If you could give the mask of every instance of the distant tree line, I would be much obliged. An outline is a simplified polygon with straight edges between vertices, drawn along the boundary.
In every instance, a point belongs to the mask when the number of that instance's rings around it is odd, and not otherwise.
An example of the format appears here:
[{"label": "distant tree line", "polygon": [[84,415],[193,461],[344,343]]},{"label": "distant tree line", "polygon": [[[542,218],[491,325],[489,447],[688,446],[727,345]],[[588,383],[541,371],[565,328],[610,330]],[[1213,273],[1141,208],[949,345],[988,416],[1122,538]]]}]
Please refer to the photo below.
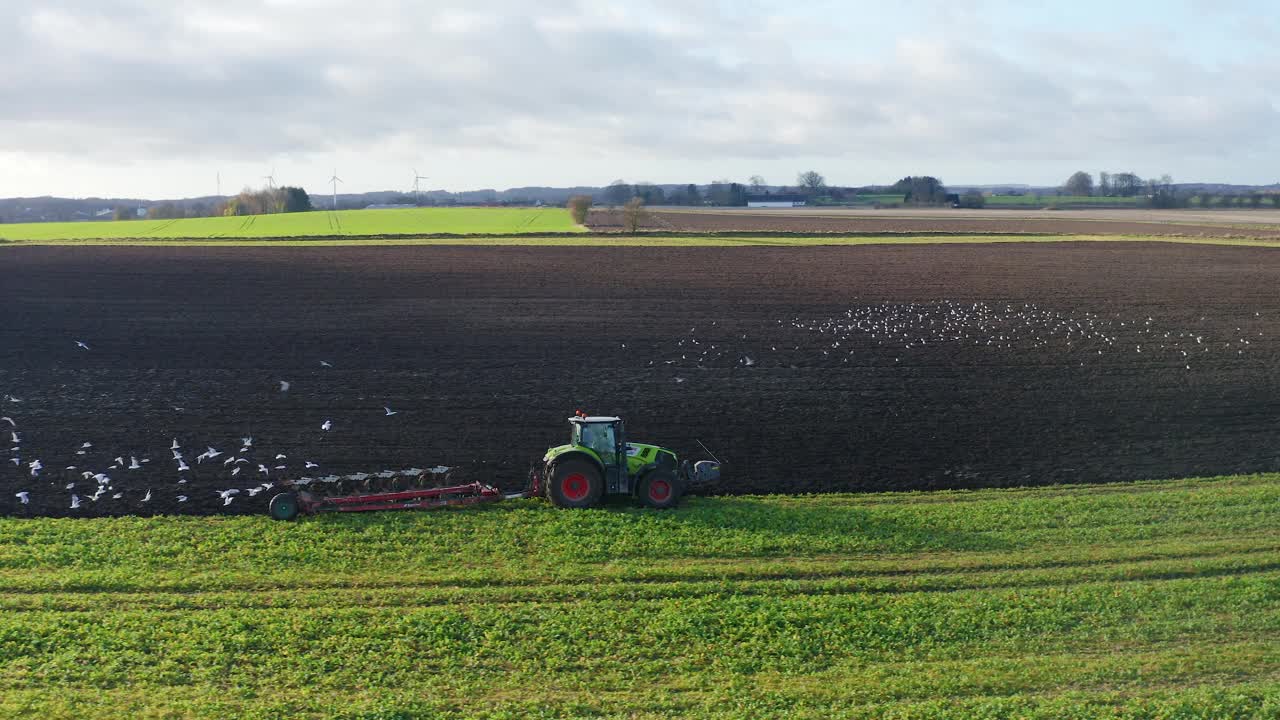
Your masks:
[{"label": "distant tree line", "polygon": [[235,196],[215,206],[213,214],[223,216],[239,216],[301,212],[310,211],[314,209],[308,194],[301,187],[281,186],[281,187],[256,190],[246,188]]},{"label": "distant tree line", "polygon": [[1242,192],[1231,193],[1227,192],[1217,193],[1207,189],[1195,190],[1177,187],[1168,174],[1144,180],[1134,172],[1113,173],[1104,171],[1099,173],[1096,186],[1091,174],[1084,171],[1077,171],[1070,176],[1061,188],[1061,194],[1078,197],[1116,197],[1135,198],[1143,205],[1155,208],[1181,208],[1196,205],[1203,208],[1220,207],[1238,207],[1261,208],[1265,202],[1270,202],[1275,208],[1280,208],[1280,193]]}]

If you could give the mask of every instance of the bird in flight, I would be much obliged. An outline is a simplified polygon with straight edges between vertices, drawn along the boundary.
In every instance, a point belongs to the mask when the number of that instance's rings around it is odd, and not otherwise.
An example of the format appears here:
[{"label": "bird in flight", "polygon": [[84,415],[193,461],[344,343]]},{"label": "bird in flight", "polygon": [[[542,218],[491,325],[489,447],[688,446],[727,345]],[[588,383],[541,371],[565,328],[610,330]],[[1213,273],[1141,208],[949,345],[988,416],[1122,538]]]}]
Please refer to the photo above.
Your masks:
[{"label": "bird in flight", "polygon": [[322,430],[327,432],[327,431],[331,430],[332,425],[331,420],[326,419],[322,424],[321,427]]},{"label": "bird in flight", "polygon": [[397,411],[393,410],[389,407],[384,406],[385,416],[389,417],[397,414]]},{"label": "bird in flight", "polygon": [[29,504],[29,496],[27,491],[22,491],[15,494],[16,497],[19,498],[22,504]]},{"label": "bird in flight", "polygon": [[292,384],[287,381],[281,380],[277,382],[279,382],[280,386],[280,392],[287,392]]},{"label": "bird in flight", "polygon": [[318,361],[322,367],[331,368],[333,367],[332,364],[326,361],[322,360]]},{"label": "bird in flight", "polygon": [[84,350],[89,350],[91,349],[87,344],[82,341],[76,340],[76,346]]},{"label": "bird in flight", "polygon": [[142,498],[141,502],[148,502],[151,498],[151,491],[152,490],[148,489],[145,494],[144,498]]},{"label": "bird in flight", "polygon": [[7,416],[0,416],[0,421],[8,422],[12,427],[16,428],[16,422],[11,418]]}]

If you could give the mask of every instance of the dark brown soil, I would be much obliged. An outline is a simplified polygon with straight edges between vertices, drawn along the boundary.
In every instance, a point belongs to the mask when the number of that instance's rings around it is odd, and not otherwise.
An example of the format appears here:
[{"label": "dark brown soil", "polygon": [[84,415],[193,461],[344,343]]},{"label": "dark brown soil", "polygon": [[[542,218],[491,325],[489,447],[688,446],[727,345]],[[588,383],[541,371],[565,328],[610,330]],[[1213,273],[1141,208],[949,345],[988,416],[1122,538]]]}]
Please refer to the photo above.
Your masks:
[{"label": "dark brown soil", "polygon": [[[573,409],[623,415],[634,439],[666,444],[696,458],[699,438],[725,462],[725,478],[708,492],[788,492],[993,486],[1169,477],[1280,469],[1280,255],[1271,249],[1143,244],[1067,244],[827,247],[823,248],[258,248],[22,247],[5,249],[0,298],[0,398],[0,414],[14,419],[21,438],[0,469],[0,515],[261,512],[272,490],[224,504],[217,490],[254,487],[264,478],[454,465],[453,479],[483,479],[513,489],[545,447],[562,442]],[[193,458],[208,446],[251,460],[234,479],[222,459],[196,466]],[[85,468],[110,474],[112,490],[91,501],[96,482],[78,476]],[[176,436],[195,472],[177,473],[168,448]],[[133,455],[144,468],[108,470],[113,458]],[[37,458],[45,469],[33,479],[26,464]],[[255,439],[250,452],[236,452],[247,434]]]},{"label": "dark brown soil", "polygon": [[[1165,223],[1094,219],[1017,217],[1000,218],[954,217],[906,217],[886,211],[883,217],[861,215],[769,214],[763,213],[648,210],[641,228],[647,231],[749,233],[923,233],[978,234],[1019,233],[1091,235],[1168,235],[1175,236],[1280,238],[1280,230],[1264,227],[1236,227],[1187,223]],[[588,227],[597,232],[621,232],[623,228],[622,212],[618,210],[592,210],[588,218]]]}]

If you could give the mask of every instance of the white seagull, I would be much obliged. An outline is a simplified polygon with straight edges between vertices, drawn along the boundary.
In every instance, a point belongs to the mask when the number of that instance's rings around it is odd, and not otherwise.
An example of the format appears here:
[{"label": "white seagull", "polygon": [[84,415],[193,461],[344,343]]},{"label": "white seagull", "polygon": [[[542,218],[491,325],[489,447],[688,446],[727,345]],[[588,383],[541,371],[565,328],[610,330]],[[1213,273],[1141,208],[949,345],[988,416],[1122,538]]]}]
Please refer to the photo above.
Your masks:
[{"label": "white seagull", "polygon": [[322,431],[327,431],[331,430],[332,424],[330,420],[326,419],[321,426]]},{"label": "white seagull", "polygon": [[72,494],[70,509],[78,509],[80,506],[80,500],[78,495]]},{"label": "white seagull", "polygon": [[284,454],[276,454],[274,458],[274,459],[278,460],[285,459],[288,457]]},{"label": "white seagull", "polygon": [[141,466],[135,456],[130,456],[130,463],[128,467],[129,470],[134,470],[141,469]]},{"label": "white seagull", "polygon": [[29,496],[27,491],[22,491],[15,494],[16,497],[19,498],[22,504],[29,504]]},{"label": "white seagull", "polygon": [[318,361],[322,367],[331,368],[333,367],[329,362],[322,360]]},{"label": "white seagull", "polygon": [[305,464],[305,468],[308,469],[320,467],[315,463],[310,461],[306,461]]},{"label": "white seagull", "polygon": [[11,426],[16,428],[16,422],[11,418],[7,416],[0,416],[0,421],[8,422]]},{"label": "white seagull", "polygon": [[177,496],[177,502],[181,503],[185,503],[188,499],[188,497],[184,495],[181,495]]},{"label": "white seagull", "polygon": [[389,407],[384,406],[385,416],[392,416],[397,414],[397,411],[394,411]]},{"label": "white seagull", "polygon": [[170,449],[176,451],[180,449],[181,447],[176,437],[172,441]]},{"label": "white seagull", "polygon": [[289,389],[291,384],[287,381],[281,380],[277,382],[279,382],[280,386],[280,392],[287,392]]},{"label": "white seagull", "polygon": [[82,341],[76,340],[76,346],[84,350],[89,350],[91,349],[87,344]]},{"label": "white seagull", "polygon": [[151,491],[149,488],[146,492],[145,496],[142,498],[141,502],[148,502],[151,498]]}]

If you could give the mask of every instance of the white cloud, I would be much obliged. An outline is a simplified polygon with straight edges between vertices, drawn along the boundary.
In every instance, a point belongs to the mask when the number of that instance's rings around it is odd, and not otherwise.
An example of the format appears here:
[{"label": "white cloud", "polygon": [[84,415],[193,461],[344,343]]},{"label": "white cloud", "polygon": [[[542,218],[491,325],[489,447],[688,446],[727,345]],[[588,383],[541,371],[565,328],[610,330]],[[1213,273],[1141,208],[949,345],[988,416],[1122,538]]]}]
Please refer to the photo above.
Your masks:
[{"label": "white cloud", "polygon": [[229,168],[228,175],[255,178],[272,162],[316,179],[341,163],[353,189],[380,189],[400,182],[404,163],[436,164],[435,178],[451,188],[537,184],[605,183],[617,176],[665,181],[707,180],[750,167],[782,183],[814,161],[836,182],[886,181],[909,172],[933,172],[960,181],[1056,181],[1075,169],[1126,168],[1193,179],[1273,180],[1280,82],[1275,25],[1254,24],[1248,46],[1206,59],[1194,47],[1178,46],[1178,32],[1159,26],[1139,36],[1121,31],[1020,30],[1002,38],[989,13],[954,12],[941,21],[908,23],[870,16],[856,26],[831,22],[832,8],[777,14],[774,5],[671,2],[513,2],[313,2],[66,0],[0,10],[0,159],[0,196],[38,192],[153,195],[206,193],[211,166]]}]

